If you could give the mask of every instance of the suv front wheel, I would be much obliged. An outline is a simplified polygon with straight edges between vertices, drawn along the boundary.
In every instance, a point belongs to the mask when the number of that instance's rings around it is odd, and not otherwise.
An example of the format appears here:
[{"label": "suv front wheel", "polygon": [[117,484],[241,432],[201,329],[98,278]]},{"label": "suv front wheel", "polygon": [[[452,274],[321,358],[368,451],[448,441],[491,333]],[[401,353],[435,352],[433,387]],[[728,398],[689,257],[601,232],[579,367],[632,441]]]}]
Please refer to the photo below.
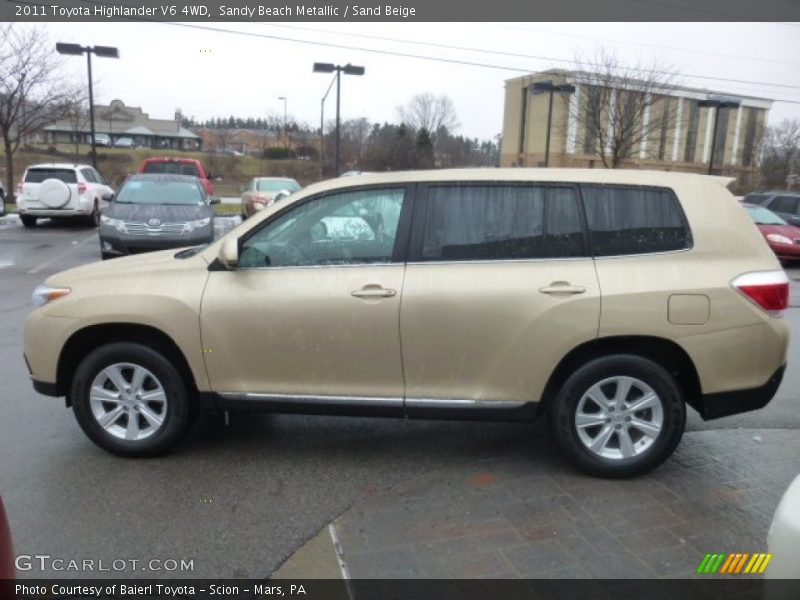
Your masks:
[{"label": "suv front wheel", "polygon": [[589,361],[570,376],[559,391],[551,414],[554,433],[559,444],[577,466],[591,474],[608,477],[630,477],[642,474],[658,466],[671,455],[682,437],[686,416],[685,405],[681,388],[669,372],[651,360],[636,355],[613,355]]},{"label": "suv front wheel", "polygon": [[86,434],[99,446],[118,455],[136,457],[156,456],[170,450],[189,427],[191,408],[186,383],[178,371],[163,354],[150,347],[135,343],[122,342],[109,344],[93,350],[78,366],[73,379],[70,396],[77,421]]}]

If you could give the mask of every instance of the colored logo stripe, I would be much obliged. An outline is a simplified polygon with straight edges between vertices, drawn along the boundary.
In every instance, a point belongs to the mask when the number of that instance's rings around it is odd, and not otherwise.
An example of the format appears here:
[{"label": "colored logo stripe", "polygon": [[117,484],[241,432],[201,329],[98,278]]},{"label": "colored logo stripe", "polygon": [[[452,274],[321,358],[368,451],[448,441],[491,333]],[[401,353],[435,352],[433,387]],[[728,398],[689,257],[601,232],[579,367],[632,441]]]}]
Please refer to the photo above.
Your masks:
[{"label": "colored logo stripe", "polygon": [[707,553],[702,560],[697,569],[696,573],[711,574],[763,574],[773,555],[766,553],[755,553],[751,555],[750,553]]}]

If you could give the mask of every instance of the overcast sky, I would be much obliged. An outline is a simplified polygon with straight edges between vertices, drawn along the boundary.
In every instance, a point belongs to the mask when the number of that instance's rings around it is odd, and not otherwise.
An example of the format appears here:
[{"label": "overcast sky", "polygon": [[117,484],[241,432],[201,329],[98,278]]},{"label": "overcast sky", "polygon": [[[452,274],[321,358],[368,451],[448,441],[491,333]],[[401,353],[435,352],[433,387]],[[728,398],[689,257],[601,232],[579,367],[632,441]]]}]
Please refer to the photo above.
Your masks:
[{"label": "overcast sky", "polygon": [[[366,76],[342,76],[342,119],[364,116],[373,121],[397,120],[396,108],[421,91],[448,95],[453,100],[461,126],[459,133],[487,139],[499,133],[502,127],[504,80],[532,71],[571,66],[567,62],[579,55],[590,57],[600,48],[616,51],[623,60],[666,63],[682,74],[681,83],[717,91],[795,101],[791,103],[775,102],[769,117],[773,124],[784,118],[800,118],[800,24],[752,23],[435,23],[367,23],[210,23],[204,27],[368,49],[420,55],[504,67],[492,68],[439,62],[365,51],[189,28],[170,24],[86,23],[52,23],[45,26],[53,41],[118,46],[122,59],[95,59],[96,102],[106,103],[117,97],[129,105],[140,106],[153,118],[171,118],[176,108],[195,118],[284,114],[279,96],[287,96],[289,117],[319,126],[320,101],[332,76],[312,73],[312,62],[351,63],[366,66]],[[64,67],[85,80],[85,62],[67,56]],[[334,116],[335,98],[333,91],[326,102],[326,119]],[[692,75],[749,81],[745,83],[696,78]],[[445,48],[436,45],[464,46],[477,51]]]}]

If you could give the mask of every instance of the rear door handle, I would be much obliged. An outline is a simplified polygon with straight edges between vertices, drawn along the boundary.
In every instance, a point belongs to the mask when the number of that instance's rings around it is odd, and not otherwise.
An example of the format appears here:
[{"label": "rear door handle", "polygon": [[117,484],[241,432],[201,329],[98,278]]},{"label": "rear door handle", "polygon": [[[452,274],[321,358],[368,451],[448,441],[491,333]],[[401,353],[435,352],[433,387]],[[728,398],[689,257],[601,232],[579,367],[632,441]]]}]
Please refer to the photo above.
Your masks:
[{"label": "rear door handle", "polygon": [[364,288],[350,292],[352,296],[358,298],[383,298],[394,297],[397,292],[392,289],[387,289],[375,286],[365,286]]},{"label": "rear door handle", "polygon": [[551,295],[572,295],[585,293],[586,289],[584,286],[572,285],[568,282],[557,281],[539,289],[540,293]]}]

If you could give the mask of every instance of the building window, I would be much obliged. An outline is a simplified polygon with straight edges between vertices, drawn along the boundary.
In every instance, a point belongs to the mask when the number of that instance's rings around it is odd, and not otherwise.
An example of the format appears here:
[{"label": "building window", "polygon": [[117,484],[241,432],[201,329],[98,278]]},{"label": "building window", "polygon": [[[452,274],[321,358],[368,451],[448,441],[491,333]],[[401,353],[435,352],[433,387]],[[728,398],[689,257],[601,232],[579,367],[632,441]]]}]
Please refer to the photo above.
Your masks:
[{"label": "building window", "polygon": [[688,120],[688,126],[684,158],[685,162],[694,162],[695,158],[695,152],[699,122],[699,116],[700,110],[697,101],[693,101],[690,106],[690,110]]},{"label": "building window", "polygon": [[600,124],[596,122],[602,113],[601,106],[601,90],[596,86],[587,86],[588,92],[586,95],[585,116],[585,128],[583,144],[583,153],[591,155],[597,154],[596,148],[597,142],[597,128]]},{"label": "building window", "polygon": [[756,108],[748,107],[746,117],[745,132],[742,156],[742,164],[746,167],[752,166],[754,158],[757,117]]},{"label": "building window", "polygon": [[724,159],[728,129],[728,125],[730,114],[730,108],[718,108],[718,114],[714,116],[717,120],[717,129],[715,138],[713,142],[714,154],[714,165],[723,165]]},{"label": "building window", "polygon": [[671,98],[667,97],[662,100],[662,117],[660,127],[659,147],[658,154],[658,160],[665,160],[666,145],[670,123]]}]

